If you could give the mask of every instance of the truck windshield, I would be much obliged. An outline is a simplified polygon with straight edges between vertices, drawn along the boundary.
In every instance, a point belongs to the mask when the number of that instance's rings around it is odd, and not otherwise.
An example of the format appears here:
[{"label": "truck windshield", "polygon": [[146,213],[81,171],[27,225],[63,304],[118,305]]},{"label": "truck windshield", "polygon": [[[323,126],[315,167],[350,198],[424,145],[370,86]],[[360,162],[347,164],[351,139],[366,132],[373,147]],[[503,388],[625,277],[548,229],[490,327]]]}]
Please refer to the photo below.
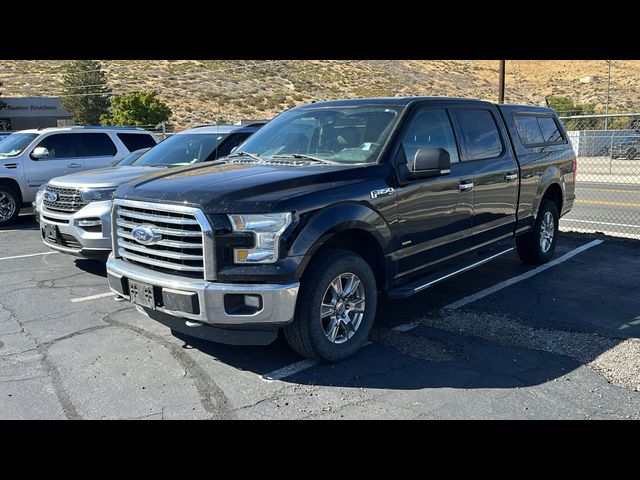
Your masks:
[{"label": "truck windshield", "polygon": [[383,146],[397,122],[403,107],[380,105],[357,105],[355,106],[343,106],[293,109],[281,114],[252,136],[239,147],[239,151],[246,152],[267,160],[288,157],[304,159],[304,156],[327,160],[331,163],[376,163]]},{"label": "truck windshield", "polygon": [[0,141],[0,156],[10,157],[20,155],[23,151],[39,134],[28,134],[14,133],[1,140]]},{"label": "truck windshield", "polygon": [[217,134],[213,133],[207,134],[177,134],[172,136],[155,146],[130,165],[139,166],[174,167],[188,165],[208,160],[220,143],[228,134],[224,133]]}]

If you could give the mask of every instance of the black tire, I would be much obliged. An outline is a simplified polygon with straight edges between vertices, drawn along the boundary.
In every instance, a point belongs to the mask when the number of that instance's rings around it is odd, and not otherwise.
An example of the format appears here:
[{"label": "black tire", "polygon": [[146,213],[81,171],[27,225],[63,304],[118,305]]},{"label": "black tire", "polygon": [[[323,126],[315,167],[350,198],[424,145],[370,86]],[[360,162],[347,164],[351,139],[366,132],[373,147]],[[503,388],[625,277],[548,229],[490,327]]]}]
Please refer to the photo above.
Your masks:
[{"label": "black tire", "polygon": [[[297,304],[295,320],[284,329],[284,335],[291,348],[303,356],[321,362],[336,362],[351,356],[363,346],[372,327],[377,307],[377,288],[374,274],[368,263],[360,256],[348,251],[331,249],[320,253],[311,261],[301,282],[301,288]],[[342,274],[353,274],[359,279],[364,293],[364,311],[359,324],[350,338],[343,339],[344,343],[334,343],[327,337],[320,314],[322,303],[332,281]],[[342,327],[342,332],[346,335],[346,327]]]},{"label": "black tire", "polygon": [[[516,238],[517,253],[522,261],[529,264],[540,264],[548,262],[553,256],[555,251],[558,235],[559,216],[556,204],[549,200],[543,200],[540,207],[533,229],[531,231]],[[553,218],[553,236],[550,242],[550,247],[545,252],[542,246],[541,238],[543,234],[543,220],[547,216],[547,212],[551,214]]]},{"label": "black tire", "polygon": [[638,157],[638,151],[635,147],[631,147],[627,149],[626,153],[627,159],[632,160],[637,159]]},{"label": "black tire", "polygon": [[[8,225],[16,221],[21,209],[21,205],[20,196],[11,188],[4,185],[0,185],[0,226]],[[9,214],[7,210],[12,203],[13,207],[12,209],[13,213],[6,218],[3,216]]]}]

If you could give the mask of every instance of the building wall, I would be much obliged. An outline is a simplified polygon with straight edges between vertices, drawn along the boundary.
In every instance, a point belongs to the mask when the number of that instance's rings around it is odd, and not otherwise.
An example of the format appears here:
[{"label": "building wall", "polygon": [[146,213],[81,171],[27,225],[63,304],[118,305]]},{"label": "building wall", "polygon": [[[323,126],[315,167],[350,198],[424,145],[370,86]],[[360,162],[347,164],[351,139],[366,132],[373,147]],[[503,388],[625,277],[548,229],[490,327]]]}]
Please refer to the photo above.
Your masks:
[{"label": "building wall", "polygon": [[59,97],[4,97],[0,99],[0,130],[7,129],[13,131],[34,128],[39,128],[63,126],[73,125],[73,116],[61,107]]}]

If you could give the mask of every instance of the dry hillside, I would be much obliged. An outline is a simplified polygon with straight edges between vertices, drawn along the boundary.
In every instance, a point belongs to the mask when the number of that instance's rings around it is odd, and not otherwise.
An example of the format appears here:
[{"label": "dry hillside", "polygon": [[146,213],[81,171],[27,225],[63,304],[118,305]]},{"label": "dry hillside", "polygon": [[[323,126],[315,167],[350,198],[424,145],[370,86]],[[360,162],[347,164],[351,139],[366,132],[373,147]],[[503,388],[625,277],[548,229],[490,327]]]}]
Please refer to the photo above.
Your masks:
[{"label": "dry hillside", "polygon": [[[155,88],[174,111],[171,123],[178,129],[215,122],[235,122],[241,119],[270,117],[286,108],[309,101],[346,97],[415,95],[447,95],[497,100],[498,61],[472,61],[402,61],[140,61],[102,61],[114,93]],[[593,103],[602,108],[606,98],[607,62],[603,60],[583,61],[521,61],[507,61],[506,100],[512,102],[543,104],[545,95],[569,95],[574,101]],[[63,61],[0,61],[0,80],[4,81],[3,96],[42,95],[60,95]],[[613,61],[610,108],[626,111],[640,111],[640,61]],[[586,77],[592,77],[589,82],[580,81]]]}]

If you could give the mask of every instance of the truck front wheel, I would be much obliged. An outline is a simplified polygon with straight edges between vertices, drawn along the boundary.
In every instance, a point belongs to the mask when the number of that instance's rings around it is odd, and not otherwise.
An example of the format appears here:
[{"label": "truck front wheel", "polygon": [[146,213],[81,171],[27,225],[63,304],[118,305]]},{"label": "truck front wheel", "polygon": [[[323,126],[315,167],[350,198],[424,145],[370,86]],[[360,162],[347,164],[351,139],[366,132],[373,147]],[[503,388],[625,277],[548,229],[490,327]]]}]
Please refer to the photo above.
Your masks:
[{"label": "truck front wheel", "polygon": [[523,262],[533,264],[540,264],[548,262],[553,256],[557,242],[559,222],[559,217],[557,208],[555,203],[549,200],[543,200],[536,220],[533,229],[529,232],[516,238],[516,244],[518,255]]},{"label": "truck front wheel", "polygon": [[312,261],[301,283],[301,290],[297,306],[296,317],[292,323],[284,329],[285,337],[292,348],[301,355],[322,362],[330,362],[339,361],[353,354],[363,346],[374,321],[377,305],[377,288],[374,273],[366,261],[358,255],[345,250],[328,250]]}]

